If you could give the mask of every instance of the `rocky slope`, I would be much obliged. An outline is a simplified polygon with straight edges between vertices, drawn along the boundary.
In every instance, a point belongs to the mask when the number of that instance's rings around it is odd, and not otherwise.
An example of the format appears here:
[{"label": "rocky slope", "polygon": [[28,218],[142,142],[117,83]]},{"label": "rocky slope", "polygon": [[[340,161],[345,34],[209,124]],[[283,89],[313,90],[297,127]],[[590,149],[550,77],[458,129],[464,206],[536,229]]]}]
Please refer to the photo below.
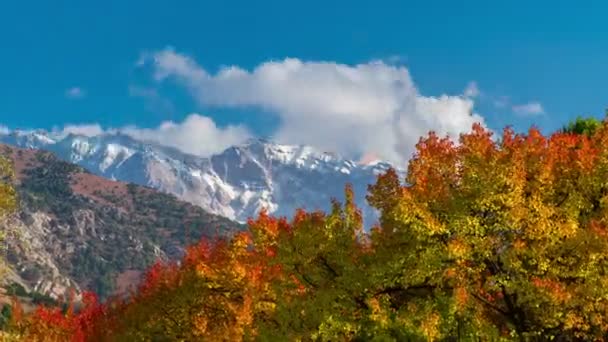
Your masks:
[{"label": "rocky slope", "polygon": [[20,284],[28,291],[35,291],[55,297],[63,296],[69,288],[93,290],[103,296],[124,288],[138,279],[138,274],[156,260],[179,257],[183,251],[184,246],[201,238],[229,234],[245,227],[224,217],[211,214],[197,206],[179,200],[173,196],[144,187],[106,179],[95,175],[76,165],[62,161],[51,153],[28,149],[20,149],[0,144],[0,154],[7,156],[14,162],[17,176],[16,182],[21,204],[20,210],[5,222],[0,222],[0,228],[10,232],[4,251],[6,259],[11,269],[9,277],[1,280],[6,284],[12,282]]},{"label": "rocky slope", "polygon": [[79,165],[100,176],[147,186],[175,195],[181,199],[201,207],[210,212],[242,222],[255,215],[263,206],[276,215],[290,217],[296,208],[302,207],[311,210],[328,210],[331,197],[342,199],[345,182],[353,184],[357,202],[363,209],[364,219],[368,227],[377,220],[376,213],[367,206],[365,199],[368,184],[374,183],[377,175],[391,166],[387,163],[376,161],[364,165],[327,152],[321,152],[306,146],[281,145],[258,139],[249,141],[242,145],[229,148],[219,154],[206,158],[185,154],[175,149],[139,141],[120,133],[89,137],[74,135],[63,136],[42,131],[30,132],[14,132],[0,136],[0,141],[22,147],[43,149],[53,151],[62,159]]}]

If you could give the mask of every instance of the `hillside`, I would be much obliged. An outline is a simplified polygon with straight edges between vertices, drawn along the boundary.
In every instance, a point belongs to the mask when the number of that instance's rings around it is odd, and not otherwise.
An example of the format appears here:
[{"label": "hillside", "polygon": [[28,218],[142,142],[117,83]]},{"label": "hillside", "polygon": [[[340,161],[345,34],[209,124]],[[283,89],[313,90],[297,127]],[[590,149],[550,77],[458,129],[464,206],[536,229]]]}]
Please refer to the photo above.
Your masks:
[{"label": "hillside", "polygon": [[139,272],[158,259],[177,258],[181,256],[186,245],[201,238],[227,234],[242,229],[242,225],[225,218],[211,214],[197,206],[179,200],[173,196],[144,187],[106,179],[96,176],[79,166],[62,161],[52,153],[0,145],[0,153],[13,161],[17,176],[16,182],[21,204],[19,212],[12,216],[3,229],[11,228],[6,257],[11,269],[9,278],[2,281],[6,284],[13,282],[19,283],[29,291],[35,291],[55,297],[63,296],[69,288],[93,290],[103,297],[115,291],[123,291],[138,278]]}]

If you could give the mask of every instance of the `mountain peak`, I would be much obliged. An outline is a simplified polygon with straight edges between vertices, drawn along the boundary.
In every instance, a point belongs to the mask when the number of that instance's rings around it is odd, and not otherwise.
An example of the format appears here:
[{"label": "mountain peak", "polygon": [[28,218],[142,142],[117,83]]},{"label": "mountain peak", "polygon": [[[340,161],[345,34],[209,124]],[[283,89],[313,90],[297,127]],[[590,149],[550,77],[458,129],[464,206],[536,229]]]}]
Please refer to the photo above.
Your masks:
[{"label": "mountain peak", "polygon": [[265,138],[252,138],[239,145],[233,146],[211,157],[201,157],[181,152],[174,148],[139,140],[117,131],[93,137],[71,134],[58,139],[42,132],[38,133],[30,131],[11,135],[0,135],[0,141],[22,147],[46,149],[55,153],[59,158],[80,165],[94,174],[113,180],[120,180],[150,187],[169,193],[209,211],[242,222],[257,214],[262,207],[268,208],[270,213],[280,216],[291,217],[297,208],[328,210],[332,198],[342,198],[345,183],[353,183],[357,198],[357,204],[364,209],[368,222],[372,223],[376,214],[367,204],[365,200],[368,185],[375,183],[377,175],[387,169],[390,165],[375,158],[364,163],[347,159],[336,153],[321,150],[305,145],[292,145],[277,143]]}]

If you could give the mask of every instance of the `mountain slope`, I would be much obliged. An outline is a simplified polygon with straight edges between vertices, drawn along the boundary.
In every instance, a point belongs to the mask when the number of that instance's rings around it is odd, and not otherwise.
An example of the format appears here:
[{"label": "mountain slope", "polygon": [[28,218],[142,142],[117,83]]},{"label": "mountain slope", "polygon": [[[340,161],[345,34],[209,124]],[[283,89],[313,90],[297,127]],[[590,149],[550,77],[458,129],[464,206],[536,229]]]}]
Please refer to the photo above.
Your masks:
[{"label": "mountain slope", "polygon": [[6,258],[12,270],[10,280],[22,284],[28,289],[33,290],[56,297],[63,295],[70,288],[94,290],[104,297],[137,277],[138,272],[150,266],[157,259],[176,258],[182,255],[184,246],[203,237],[228,234],[244,228],[239,224],[217,215],[210,214],[199,207],[178,200],[174,196],[136,185],[113,181],[94,175],[79,166],[62,161],[51,153],[28,149],[20,149],[0,144],[0,153],[13,161],[17,176],[16,184],[21,204],[20,211],[6,223],[13,233],[9,238]]},{"label": "mountain slope", "polygon": [[62,136],[41,131],[33,132],[14,132],[0,137],[0,141],[22,147],[47,149],[54,152],[62,159],[80,165],[100,176],[147,186],[175,195],[210,212],[242,222],[257,214],[263,206],[275,215],[291,217],[296,208],[328,210],[331,197],[342,199],[344,186],[347,182],[353,184],[358,205],[363,208],[364,219],[368,227],[377,220],[377,214],[366,204],[365,197],[368,184],[375,183],[376,176],[391,166],[387,163],[379,162],[362,165],[334,154],[321,152],[306,146],[279,145],[260,139],[251,140],[242,145],[229,148],[219,154],[206,158],[186,154],[172,148],[141,142],[120,133],[89,137],[73,135]]}]

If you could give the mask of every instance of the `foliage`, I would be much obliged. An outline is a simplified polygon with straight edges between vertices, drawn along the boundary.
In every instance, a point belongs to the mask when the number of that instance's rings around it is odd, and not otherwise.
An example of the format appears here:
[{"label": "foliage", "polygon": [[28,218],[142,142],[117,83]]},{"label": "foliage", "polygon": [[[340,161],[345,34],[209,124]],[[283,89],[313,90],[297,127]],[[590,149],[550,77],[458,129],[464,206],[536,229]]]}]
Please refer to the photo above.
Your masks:
[{"label": "foliage", "polygon": [[5,158],[0,157],[0,233],[0,278],[5,271],[4,261],[3,257],[5,250],[4,241],[9,228],[2,222],[8,214],[15,210],[17,205],[17,199],[15,190],[13,185],[14,177],[14,170],[9,160]]},{"label": "foliage", "polygon": [[4,305],[0,310],[0,330],[5,329],[8,324],[11,318],[12,314],[12,307],[9,305]]},{"label": "foliage", "polygon": [[[491,339],[501,336],[542,337],[554,336],[591,339],[603,337],[607,331],[608,290],[605,269],[607,265],[606,210],[608,167],[608,129],[605,125],[592,136],[557,133],[546,139],[534,128],[525,135],[517,135],[510,129],[505,129],[500,143],[493,142],[489,132],[476,125],[472,133],[461,136],[459,145],[431,134],[417,145],[417,156],[410,162],[405,186],[398,201],[383,204],[382,215],[390,220],[371,236],[380,264],[397,266],[382,276],[395,276],[386,286],[402,294],[413,288],[426,288],[429,298],[416,304],[416,309],[404,311],[402,319],[410,320],[420,314],[423,321],[433,321],[432,328],[438,336],[473,334]],[[372,187],[373,203],[385,197],[384,188]],[[411,301],[405,301],[401,307],[411,306]],[[394,303],[395,295],[386,298]]]},{"label": "foliage", "polygon": [[34,304],[39,305],[58,306],[59,302],[55,299],[49,296],[35,291],[29,292],[21,285],[17,283],[13,283],[5,288],[5,295],[12,297],[18,297],[23,300],[27,300]]},{"label": "foliage", "polygon": [[[0,157],[0,220],[4,220],[7,214],[8,214],[16,208],[17,202],[16,193],[13,185],[14,175],[13,167],[8,159]],[[0,305],[0,330],[4,328],[7,324],[12,315],[10,305]],[[0,227],[4,228],[0,232],[0,253],[3,253],[0,257],[0,277],[3,277],[4,267],[4,261],[2,257],[4,252],[4,238],[5,240],[7,230],[3,222],[0,222]],[[16,338],[16,336],[4,335],[0,333],[0,337],[3,340],[7,340]]]},{"label": "foliage", "polygon": [[10,161],[5,158],[0,158],[0,217],[4,216],[15,208],[16,204],[16,195],[15,190],[13,184],[14,172]]},{"label": "foliage", "polygon": [[100,336],[103,334],[96,329],[100,328],[99,322],[102,322],[105,314],[106,308],[99,303],[96,296],[90,293],[83,294],[83,305],[79,310],[72,300],[66,310],[58,307],[53,307],[39,306],[31,315],[24,315],[18,302],[14,302],[12,315],[8,330],[13,335],[19,336],[20,340],[27,341],[42,341],[57,342],[62,341],[83,342],[91,339],[92,336]]},{"label": "foliage", "polygon": [[602,126],[602,122],[593,117],[584,118],[579,115],[575,120],[571,122],[567,125],[562,128],[562,132],[565,133],[577,134],[592,135],[596,130]]},{"label": "foliage", "polygon": [[84,202],[83,198],[76,196],[73,192],[70,185],[70,176],[76,172],[84,172],[84,169],[72,164],[61,162],[52,154],[46,152],[38,151],[35,157],[39,165],[24,170],[24,174],[25,178],[17,189],[25,207],[32,211],[46,211],[52,213],[60,223],[69,223],[73,220],[71,208],[76,207],[83,206]]},{"label": "foliage", "polygon": [[163,266],[160,262],[151,268],[137,293],[128,300],[114,302],[114,313],[118,313],[121,321],[115,334],[108,338],[112,340],[146,341],[150,340],[165,341],[222,340],[237,341],[250,334],[254,333],[252,324],[256,315],[261,315],[269,309],[265,279],[270,276],[259,262],[256,253],[248,249],[249,236],[241,232],[230,241],[220,240],[215,243],[204,241],[190,247],[180,266],[173,264]]},{"label": "foliage", "polygon": [[263,211],[256,220],[249,220],[249,230],[226,239],[204,240],[188,249],[181,263],[154,264],[140,286],[129,298],[113,298],[103,305],[91,301],[79,313],[38,310],[35,314],[12,320],[15,332],[24,336],[57,336],[57,340],[158,341],[224,340],[315,341],[553,340],[608,340],[608,126],[606,122],[591,134],[556,133],[546,138],[534,127],[526,134],[516,134],[508,127],[499,139],[493,140],[490,132],[477,125],[457,143],[432,133],[420,140],[403,184],[393,169],[384,174],[369,189],[368,202],[381,212],[380,223],[367,234],[362,230],[361,213],[354,203],[352,189],[347,185],[344,204],[334,202],[330,213],[298,211],[292,220],[272,218]]},{"label": "foliage", "polygon": [[23,297],[28,296],[28,293],[26,289],[21,285],[17,283],[13,283],[8,286],[5,288],[7,296],[18,296]]}]

